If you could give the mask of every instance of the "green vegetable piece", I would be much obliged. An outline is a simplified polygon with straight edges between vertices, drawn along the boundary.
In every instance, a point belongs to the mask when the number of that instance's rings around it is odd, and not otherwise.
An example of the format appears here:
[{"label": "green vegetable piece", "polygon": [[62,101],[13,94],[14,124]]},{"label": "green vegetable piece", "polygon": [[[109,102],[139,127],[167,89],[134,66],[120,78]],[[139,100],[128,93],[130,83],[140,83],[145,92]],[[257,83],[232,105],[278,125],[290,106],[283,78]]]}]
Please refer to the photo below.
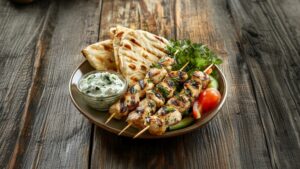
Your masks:
[{"label": "green vegetable piece", "polygon": [[166,89],[162,86],[158,84],[157,87],[158,91],[162,94],[165,99],[169,94],[168,90]]},{"label": "green vegetable piece", "polygon": [[176,110],[172,107],[170,106],[166,106],[168,107],[165,107],[165,111],[168,113],[173,112]]},{"label": "green vegetable piece", "polygon": [[182,116],[186,116],[190,114],[190,111],[186,110],[188,111],[184,111],[182,114]]},{"label": "green vegetable piece", "polygon": [[156,68],[161,69],[163,67],[161,65],[157,63],[158,64],[153,64],[149,67],[152,68]]},{"label": "green vegetable piece", "polygon": [[209,75],[210,79],[210,83],[208,84],[208,88],[214,88],[218,90],[219,86],[218,82],[213,76]]},{"label": "green vegetable piece", "polygon": [[174,125],[170,126],[169,125],[169,130],[171,131],[181,129],[186,127],[190,125],[194,122],[194,118],[192,117],[186,117],[184,118],[178,123]]},{"label": "green vegetable piece", "polygon": [[169,53],[169,55],[175,59],[177,64],[173,65],[173,70],[178,70],[188,62],[189,62],[189,64],[185,69],[189,74],[189,75],[193,72],[197,70],[204,70],[208,65],[213,64],[217,65],[222,63],[222,60],[215,54],[205,45],[197,43],[193,43],[189,40],[176,40],[178,41],[171,40],[170,44],[166,47]]}]

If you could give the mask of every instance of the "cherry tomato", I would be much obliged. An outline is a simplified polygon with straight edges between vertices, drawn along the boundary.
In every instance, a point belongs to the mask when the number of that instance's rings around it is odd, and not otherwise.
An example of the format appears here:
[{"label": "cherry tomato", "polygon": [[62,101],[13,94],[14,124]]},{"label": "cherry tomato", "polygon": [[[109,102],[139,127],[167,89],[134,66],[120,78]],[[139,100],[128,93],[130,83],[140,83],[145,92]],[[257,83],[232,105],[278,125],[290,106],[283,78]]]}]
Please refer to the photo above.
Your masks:
[{"label": "cherry tomato", "polygon": [[202,105],[201,106],[203,113],[207,112],[215,108],[219,103],[221,99],[221,95],[219,91],[217,89],[213,88],[207,88],[200,94],[198,102],[198,105]]}]

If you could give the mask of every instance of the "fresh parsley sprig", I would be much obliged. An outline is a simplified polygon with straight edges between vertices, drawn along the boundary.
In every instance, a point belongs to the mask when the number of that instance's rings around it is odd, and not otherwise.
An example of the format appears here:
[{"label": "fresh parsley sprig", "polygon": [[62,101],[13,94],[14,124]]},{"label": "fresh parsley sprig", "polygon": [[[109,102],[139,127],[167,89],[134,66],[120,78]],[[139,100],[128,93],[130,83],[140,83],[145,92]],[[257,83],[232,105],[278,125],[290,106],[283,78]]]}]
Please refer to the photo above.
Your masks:
[{"label": "fresh parsley sprig", "polygon": [[171,57],[175,58],[177,64],[173,65],[173,70],[179,70],[185,63],[189,62],[189,64],[185,69],[188,73],[192,73],[196,70],[203,70],[208,66],[211,64],[215,64],[217,65],[222,63],[222,60],[215,54],[205,45],[197,43],[193,43],[189,40],[171,40],[169,45],[167,47],[168,52]]}]

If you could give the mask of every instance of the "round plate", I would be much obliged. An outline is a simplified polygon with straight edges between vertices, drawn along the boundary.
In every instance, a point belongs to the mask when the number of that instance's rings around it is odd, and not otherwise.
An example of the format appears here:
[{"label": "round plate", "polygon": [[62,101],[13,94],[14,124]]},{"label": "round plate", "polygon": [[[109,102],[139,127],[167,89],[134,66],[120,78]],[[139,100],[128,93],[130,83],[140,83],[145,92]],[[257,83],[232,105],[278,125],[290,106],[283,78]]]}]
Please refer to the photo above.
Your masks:
[{"label": "round plate", "polygon": [[[77,88],[77,84],[81,77],[85,74],[93,70],[94,70],[86,60],[83,63],[79,65],[77,69],[72,74],[69,85],[69,90],[71,98],[74,104],[79,111],[93,123],[102,128],[113,133],[118,134],[127,124],[125,121],[113,119],[106,125],[104,123],[108,118],[110,114],[106,112],[100,112],[89,107],[85,102],[80,96]],[[201,117],[202,118],[190,126],[185,128],[173,131],[168,131],[163,135],[159,136],[155,136],[151,135],[147,132],[144,133],[137,138],[151,139],[171,137],[181,135],[192,131],[203,126],[215,117],[224,103],[227,93],[227,83],[223,73],[216,65],[215,68],[218,74],[219,90],[222,96],[221,101],[217,108],[216,108],[211,112]],[[139,129],[134,128],[130,127],[121,135],[123,136],[132,137],[138,133]]]}]

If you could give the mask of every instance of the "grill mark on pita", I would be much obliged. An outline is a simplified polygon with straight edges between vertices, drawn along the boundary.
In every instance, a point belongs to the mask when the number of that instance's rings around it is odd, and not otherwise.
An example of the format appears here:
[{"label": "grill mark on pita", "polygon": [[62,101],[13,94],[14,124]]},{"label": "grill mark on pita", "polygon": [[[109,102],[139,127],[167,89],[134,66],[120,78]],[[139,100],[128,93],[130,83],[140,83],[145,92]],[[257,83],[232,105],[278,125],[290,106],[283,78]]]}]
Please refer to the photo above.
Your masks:
[{"label": "grill mark on pita", "polygon": [[[151,57],[151,53],[150,55],[147,51],[141,55],[143,56],[143,57],[148,60],[152,62],[157,62],[157,60],[155,59],[151,59],[154,57]],[[154,55],[153,56],[156,58],[160,58],[158,56]]]},{"label": "grill mark on pita", "polygon": [[165,42],[159,37],[155,35],[154,37],[161,42],[165,44]]},{"label": "grill mark on pita", "polygon": [[101,62],[102,62],[106,61],[102,58],[98,56],[96,57],[95,58],[95,59]]},{"label": "grill mark on pita", "polygon": [[146,71],[147,69],[148,68],[144,65],[139,66],[141,67],[141,70]]},{"label": "grill mark on pita", "polygon": [[[132,33],[130,33],[131,38],[130,39],[131,42],[137,46],[141,47],[145,51],[156,57],[160,59],[161,58],[164,56],[156,55],[155,53],[148,49],[143,46],[140,45],[137,41],[136,34]],[[165,54],[166,54],[165,50],[162,48],[155,46],[155,44],[152,44],[153,47],[157,48],[157,49]],[[162,38],[155,35],[153,35],[156,39],[163,43],[164,46],[165,44],[165,43]],[[150,41],[153,41],[153,39],[152,39],[146,35],[143,36]],[[148,57],[144,57],[144,55],[143,54],[143,57],[146,58]]]},{"label": "grill mark on pita", "polygon": [[113,47],[112,49],[112,46],[106,45],[103,44],[104,49],[107,51],[112,51]]},{"label": "grill mark on pita", "polygon": [[[151,35],[147,34],[143,37],[146,37],[148,40],[153,41],[153,39],[156,39],[160,41],[164,44],[166,44],[168,41],[162,37],[155,35],[150,33],[150,34]],[[158,38],[160,39],[157,39]]]},{"label": "grill mark on pita", "polygon": [[150,53],[155,56],[157,57],[157,55],[151,51],[145,48],[145,50],[149,53]]},{"label": "grill mark on pita", "polygon": [[110,58],[107,60],[111,63],[114,63],[114,60]]},{"label": "grill mark on pita", "polygon": [[[156,57],[160,59],[162,56],[158,56],[154,53],[148,49],[144,47],[141,46],[136,40],[132,38],[130,41],[137,46],[141,48],[145,51]],[[144,58],[148,58],[148,56],[145,57],[145,55],[143,55]]]},{"label": "grill mark on pita", "polygon": [[134,70],[136,69],[136,66],[132,64],[130,64],[129,67]]},{"label": "grill mark on pita", "polygon": [[127,44],[125,44],[124,47],[130,50],[131,50],[131,46]]},{"label": "grill mark on pita", "polygon": [[137,82],[139,80],[135,77],[130,77],[131,80]]},{"label": "grill mark on pita", "polygon": [[147,59],[148,57],[148,55],[144,53],[143,52],[142,56]]},{"label": "grill mark on pita", "polygon": [[121,38],[124,33],[125,32],[120,32],[116,34],[116,37]]},{"label": "grill mark on pita", "polygon": [[124,55],[130,59],[136,62],[137,62],[137,59],[136,58],[125,53],[122,54]]},{"label": "grill mark on pita", "polygon": [[140,47],[143,47],[134,39],[130,39],[131,42],[136,45]]},{"label": "grill mark on pita", "polygon": [[165,49],[166,48],[159,47],[161,46],[153,45],[152,46],[157,49],[163,53],[167,55],[167,53]]}]

